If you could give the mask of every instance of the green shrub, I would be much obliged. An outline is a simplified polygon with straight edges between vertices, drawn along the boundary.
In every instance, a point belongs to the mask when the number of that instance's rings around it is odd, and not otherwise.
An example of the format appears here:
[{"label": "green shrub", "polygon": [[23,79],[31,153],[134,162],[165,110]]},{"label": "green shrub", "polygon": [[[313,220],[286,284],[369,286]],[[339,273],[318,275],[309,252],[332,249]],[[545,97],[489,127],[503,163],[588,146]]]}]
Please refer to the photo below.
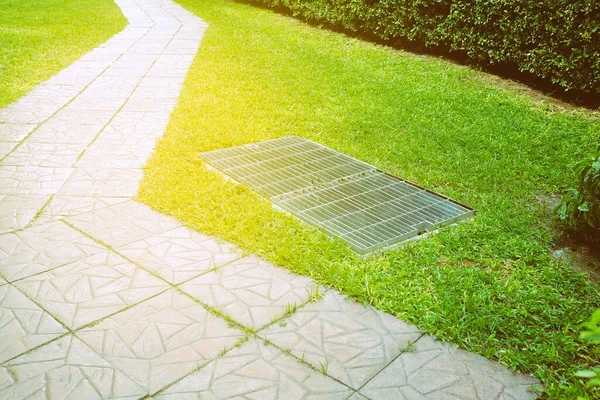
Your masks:
[{"label": "green shrub", "polygon": [[[584,330],[581,334],[581,338],[587,340],[592,344],[599,345],[600,343],[600,309],[597,309],[593,314],[590,320],[583,324]],[[592,388],[596,387],[600,387],[600,364],[590,370],[583,370],[579,371],[575,374],[576,376],[589,379],[588,386]],[[600,347],[598,347],[595,353],[600,354]]]},{"label": "green shrub", "polygon": [[514,65],[521,71],[557,84],[568,90],[574,89],[590,93],[600,93],[600,2],[593,0],[553,0],[539,1],[509,0],[248,0],[266,6],[286,9],[294,15],[310,21],[380,39],[405,42],[412,41],[426,46],[458,51],[464,54],[474,63],[493,65]]},{"label": "green shrub", "polygon": [[577,188],[568,189],[559,208],[559,218],[569,226],[583,235],[585,239],[595,242],[600,241],[600,148],[596,156],[582,161],[578,164],[579,178],[579,183]]}]

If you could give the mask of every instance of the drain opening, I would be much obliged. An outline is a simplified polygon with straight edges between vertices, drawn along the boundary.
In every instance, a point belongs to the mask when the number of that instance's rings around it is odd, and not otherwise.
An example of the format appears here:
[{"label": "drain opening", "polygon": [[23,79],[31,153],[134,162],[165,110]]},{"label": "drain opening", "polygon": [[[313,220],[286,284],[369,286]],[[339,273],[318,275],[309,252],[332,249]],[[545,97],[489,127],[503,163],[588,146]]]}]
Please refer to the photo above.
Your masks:
[{"label": "drain opening", "polygon": [[473,209],[412,183],[386,173],[373,166],[306,139],[293,136],[202,153],[198,154],[208,165],[234,180],[251,188],[270,199],[274,205],[348,243],[357,254],[364,254],[413,239],[444,226],[472,217],[474,213]]}]

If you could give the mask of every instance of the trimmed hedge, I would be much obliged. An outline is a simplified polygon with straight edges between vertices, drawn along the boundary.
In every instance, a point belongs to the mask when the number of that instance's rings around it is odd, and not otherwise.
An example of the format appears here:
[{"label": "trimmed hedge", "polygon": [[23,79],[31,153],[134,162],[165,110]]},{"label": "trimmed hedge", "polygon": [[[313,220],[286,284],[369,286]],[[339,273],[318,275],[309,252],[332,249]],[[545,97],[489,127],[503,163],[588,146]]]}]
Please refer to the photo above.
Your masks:
[{"label": "trimmed hedge", "polygon": [[470,61],[481,65],[508,64],[515,66],[521,71],[557,84],[568,90],[576,90],[593,94],[600,93],[600,0],[435,0],[249,0],[253,3],[287,10],[293,15],[309,21],[388,41],[412,41],[426,46],[458,51],[466,55]]},{"label": "trimmed hedge", "polygon": [[564,222],[578,233],[582,234],[584,238],[590,242],[600,243],[600,146],[594,156],[580,161],[577,165],[579,177],[578,188],[569,188],[563,197],[561,205],[558,209],[558,215],[560,220]]}]

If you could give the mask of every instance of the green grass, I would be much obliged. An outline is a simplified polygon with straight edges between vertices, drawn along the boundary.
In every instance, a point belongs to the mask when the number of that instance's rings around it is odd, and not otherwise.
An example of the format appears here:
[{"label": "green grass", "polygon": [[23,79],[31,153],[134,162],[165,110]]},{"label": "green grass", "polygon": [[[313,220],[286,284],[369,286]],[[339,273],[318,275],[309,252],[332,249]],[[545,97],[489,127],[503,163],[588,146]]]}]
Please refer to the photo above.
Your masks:
[{"label": "green grass", "polygon": [[[556,111],[483,81],[478,73],[441,61],[397,51],[317,29],[272,12],[221,0],[177,0],[210,24],[166,133],[149,161],[138,199],[196,229],[222,237],[281,266],[308,276],[416,325],[423,330],[502,363],[515,370],[536,375],[546,384],[549,397],[566,399],[584,391],[583,384],[571,377],[576,368],[593,363],[597,356],[578,339],[578,326],[600,303],[598,286],[549,257],[553,233],[548,211],[537,197],[559,193],[575,180],[568,165],[600,138],[600,119],[590,114]],[[270,204],[246,188],[224,181],[220,176],[206,170],[196,153],[288,135],[299,135],[321,143],[451,197],[475,208],[478,213],[474,221],[450,227],[432,237],[365,258],[356,257],[345,245],[271,208]]]},{"label": "green grass", "polygon": [[0,109],[16,100],[34,87],[70,64],[81,56],[124,28],[127,22],[113,0],[76,1],[70,0],[0,0]]}]

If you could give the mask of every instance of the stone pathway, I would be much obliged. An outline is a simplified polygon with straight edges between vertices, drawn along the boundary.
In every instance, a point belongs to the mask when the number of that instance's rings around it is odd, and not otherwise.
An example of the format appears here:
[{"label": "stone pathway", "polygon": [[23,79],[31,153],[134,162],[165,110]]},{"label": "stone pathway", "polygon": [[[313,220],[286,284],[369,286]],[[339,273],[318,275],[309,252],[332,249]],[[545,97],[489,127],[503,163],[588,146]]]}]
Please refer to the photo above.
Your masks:
[{"label": "stone pathway", "polygon": [[528,376],[517,376],[498,364],[425,336],[418,329],[393,317],[357,303],[253,256],[245,256],[235,246],[195,232],[133,200],[145,161],[164,132],[187,71],[198,48],[206,24],[169,0],[116,0],[131,24],[123,31],[0,113],[0,399],[50,398],[57,399],[131,398],[282,399],[399,399],[404,398],[523,399],[536,397],[527,389],[538,381]]}]

